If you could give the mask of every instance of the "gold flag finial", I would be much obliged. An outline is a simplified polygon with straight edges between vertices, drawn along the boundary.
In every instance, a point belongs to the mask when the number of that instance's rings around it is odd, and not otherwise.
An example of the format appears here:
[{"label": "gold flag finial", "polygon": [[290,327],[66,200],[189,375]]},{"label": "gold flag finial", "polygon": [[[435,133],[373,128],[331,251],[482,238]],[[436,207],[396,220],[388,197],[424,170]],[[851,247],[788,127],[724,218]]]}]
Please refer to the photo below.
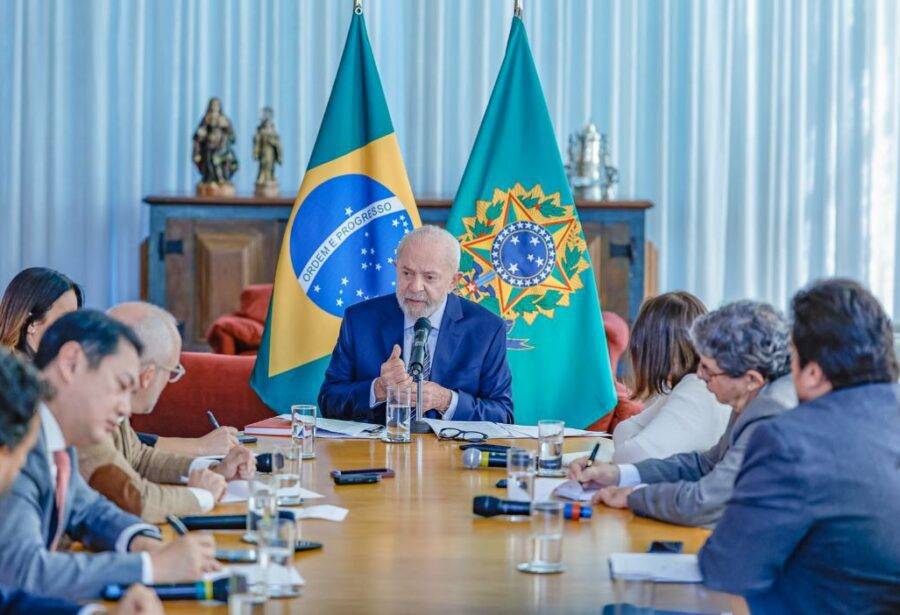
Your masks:
[{"label": "gold flag finial", "polygon": [[362,15],[362,0],[354,0],[354,13],[358,15]]}]

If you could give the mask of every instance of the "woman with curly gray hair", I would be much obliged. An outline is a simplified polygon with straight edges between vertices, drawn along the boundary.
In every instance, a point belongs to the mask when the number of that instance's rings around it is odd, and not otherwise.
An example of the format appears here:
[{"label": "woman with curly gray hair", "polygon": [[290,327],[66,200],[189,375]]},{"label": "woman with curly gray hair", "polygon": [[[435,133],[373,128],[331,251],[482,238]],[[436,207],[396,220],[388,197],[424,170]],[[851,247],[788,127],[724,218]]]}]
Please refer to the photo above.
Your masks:
[{"label": "woman with curly gray hair", "polygon": [[739,301],[697,318],[691,328],[691,339],[699,357],[698,375],[719,402],[732,407],[732,413],[725,432],[717,444],[707,451],[678,454],[664,459],[650,459],[634,464],[596,464],[572,463],[569,477],[601,488],[593,499],[615,508],[629,508],[639,515],[685,525],[714,525],[721,515],[729,498],[751,434],[760,423],[796,406],[797,399],[790,373],[790,327],[781,314],[770,305],[751,301]]}]

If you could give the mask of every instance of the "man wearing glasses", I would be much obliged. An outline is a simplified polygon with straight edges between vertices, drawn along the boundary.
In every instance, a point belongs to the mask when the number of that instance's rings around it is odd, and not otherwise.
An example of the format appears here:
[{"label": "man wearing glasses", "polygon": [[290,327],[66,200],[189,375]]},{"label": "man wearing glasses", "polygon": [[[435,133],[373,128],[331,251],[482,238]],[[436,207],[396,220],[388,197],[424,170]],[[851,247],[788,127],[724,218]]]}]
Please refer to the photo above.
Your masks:
[{"label": "man wearing glasses", "polygon": [[[191,515],[209,511],[224,494],[228,480],[249,478],[255,470],[254,455],[241,445],[232,447],[221,462],[174,453],[144,444],[126,419],[117,428],[110,439],[80,451],[80,471],[89,485],[122,508],[152,523],[163,523],[167,515]],[[123,303],[110,309],[108,315],[131,326],[144,345],[137,387],[132,396],[132,414],[147,414],[152,411],[167,383],[179,380],[184,374],[184,368],[180,365],[181,339],[173,316],[159,307],[145,303]]]}]

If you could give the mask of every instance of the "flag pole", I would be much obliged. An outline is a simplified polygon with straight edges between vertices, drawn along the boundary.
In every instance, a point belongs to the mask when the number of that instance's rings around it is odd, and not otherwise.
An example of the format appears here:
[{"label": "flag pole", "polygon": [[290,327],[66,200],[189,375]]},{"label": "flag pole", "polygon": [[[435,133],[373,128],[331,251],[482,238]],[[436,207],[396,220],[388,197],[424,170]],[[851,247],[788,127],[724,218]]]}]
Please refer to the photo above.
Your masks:
[{"label": "flag pole", "polygon": [[522,5],[521,0],[514,0],[514,17],[521,19],[522,17]]},{"label": "flag pole", "polygon": [[362,10],[362,0],[354,0],[354,13],[358,15],[361,15],[363,11]]}]

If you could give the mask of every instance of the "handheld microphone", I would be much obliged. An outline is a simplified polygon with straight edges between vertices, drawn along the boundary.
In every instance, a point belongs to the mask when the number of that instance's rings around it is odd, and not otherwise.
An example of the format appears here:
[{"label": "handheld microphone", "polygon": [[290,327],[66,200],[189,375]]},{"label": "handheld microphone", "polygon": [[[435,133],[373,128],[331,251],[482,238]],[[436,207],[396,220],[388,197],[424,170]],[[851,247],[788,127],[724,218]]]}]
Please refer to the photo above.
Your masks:
[{"label": "handheld microphone", "polygon": [[463,452],[462,459],[463,465],[467,468],[472,469],[476,469],[480,467],[507,468],[507,454],[498,452],[487,452],[476,449],[468,449]]},{"label": "handheld microphone", "polygon": [[[161,600],[214,600],[227,603],[229,594],[230,577],[224,577],[214,581],[206,580],[193,583],[165,584],[147,585],[150,589],[154,591]],[[116,601],[122,598],[128,590],[129,585],[117,584],[109,584],[102,590],[101,595],[104,600]],[[235,575],[236,591],[246,590],[247,584],[247,578],[243,575]]]},{"label": "handheld microphone", "polygon": [[418,379],[422,376],[424,369],[425,354],[427,341],[431,328],[430,322],[426,317],[421,317],[415,322],[414,329],[414,337],[410,355],[409,373],[414,379]]},{"label": "handheld microphone", "polygon": [[[529,516],[531,512],[531,503],[515,501],[504,500],[491,496],[476,496],[473,501],[473,513],[480,516],[487,517],[502,515]],[[578,503],[564,503],[563,508],[564,518],[569,520],[588,519],[592,518],[592,508]]]}]

